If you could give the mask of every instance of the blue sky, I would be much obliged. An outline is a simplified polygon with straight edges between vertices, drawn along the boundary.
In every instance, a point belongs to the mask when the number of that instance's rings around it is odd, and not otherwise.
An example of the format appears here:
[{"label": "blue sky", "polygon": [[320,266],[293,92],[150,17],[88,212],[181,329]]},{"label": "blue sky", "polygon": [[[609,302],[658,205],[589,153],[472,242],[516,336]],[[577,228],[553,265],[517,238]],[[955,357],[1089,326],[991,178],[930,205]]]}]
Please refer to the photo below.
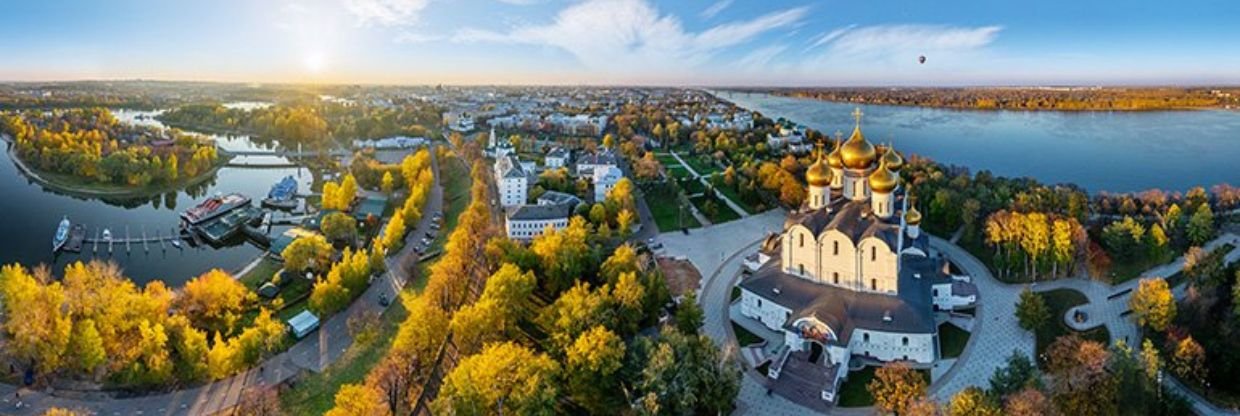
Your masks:
[{"label": "blue sky", "polygon": [[1132,0],[955,1],[609,0],[274,0],[164,1],[148,0],[80,1],[5,2],[0,18],[0,80],[121,79],[389,83],[743,85],[781,86],[899,85],[1240,84],[1240,2],[1219,0],[1136,1]]}]

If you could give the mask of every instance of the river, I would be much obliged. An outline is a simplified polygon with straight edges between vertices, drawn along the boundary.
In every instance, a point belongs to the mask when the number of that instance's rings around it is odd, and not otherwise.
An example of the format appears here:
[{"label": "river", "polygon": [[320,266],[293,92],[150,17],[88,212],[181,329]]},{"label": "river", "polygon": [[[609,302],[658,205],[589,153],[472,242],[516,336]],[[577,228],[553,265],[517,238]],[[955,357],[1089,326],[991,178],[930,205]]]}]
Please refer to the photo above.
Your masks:
[{"label": "river", "polygon": [[1220,183],[1237,184],[1240,177],[1240,112],[1217,110],[1138,112],[1059,112],[973,111],[901,106],[863,105],[759,94],[713,92],[719,97],[772,118],[784,118],[830,134],[840,130],[847,137],[854,123],[851,113],[856,106],[863,112],[862,131],[871,142],[892,142],[899,151],[925,156],[943,163],[967,167],[975,172],[984,169],[1003,176],[1035,178],[1045,183],[1075,183],[1091,191],[1128,192],[1156,188],[1182,192],[1194,186],[1208,187]]},{"label": "river", "polygon": [[[62,274],[64,265],[77,260],[101,259],[114,261],[123,268],[125,274],[140,284],[153,280],[161,280],[174,287],[212,268],[219,268],[230,272],[242,268],[263,251],[257,247],[238,239],[223,247],[213,248],[208,246],[176,248],[152,243],[147,252],[140,243],[130,246],[128,253],[123,245],[116,245],[110,255],[105,245],[100,245],[97,254],[88,243],[80,254],[63,253],[55,255],[50,251],[52,238],[58,223],[64,216],[87,227],[89,237],[104,228],[110,228],[115,238],[123,238],[126,232],[139,237],[144,230],[149,236],[159,232],[166,236],[179,226],[179,213],[211,194],[238,192],[248,195],[258,203],[267,193],[271,185],[289,174],[299,179],[301,192],[306,192],[313,177],[306,168],[254,169],[223,167],[206,183],[163,195],[138,199],[105,199],[63,195],[32,182],[10,161],[0,164],[0,213],[4,214],[0,224],[0,261],[4,264],[20,263],[29,267],[46,263],[56,275]],[[217,141],[222,148],[233,150],[264,148],[244,136],[207,135]],[[151,117],[157,112],[114,110],[120,121],[157,126],[162,125]],[[251,156],[249,161],[284,160],[268,156]]]}]

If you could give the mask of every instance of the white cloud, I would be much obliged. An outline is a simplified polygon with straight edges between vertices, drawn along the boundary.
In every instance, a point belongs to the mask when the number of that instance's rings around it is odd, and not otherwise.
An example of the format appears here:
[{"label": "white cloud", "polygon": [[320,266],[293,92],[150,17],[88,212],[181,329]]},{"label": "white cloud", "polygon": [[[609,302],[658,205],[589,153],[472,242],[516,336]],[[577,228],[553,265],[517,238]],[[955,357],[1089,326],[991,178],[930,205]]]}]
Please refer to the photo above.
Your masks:
[{"label": "white cloud", "polygon": [[395,43],[410,44],[426,43],[444,40],[445,36],[406,31],[401,31],[395,38]]},{"label": "white cloud", "polygon": [[418,19],[421,11],[426,8],[431,0],[343,0],[344,7],[358,19],[359,23],[365,25],[372,23],[387,26],[397,26],[415,23]]},{"label": "white cloud", "polygon": [[1003,27],[997,26],[964,27],[937,25],[878,25],[858,28],[851,26],[833,31],[815,41],[813,47],[828,45],[828,52],[839,54],[855,55],[910,51],[963,51],[981,48],[993,42]]},{"label": "white cloud", "polygon": [[749,70],[761,70],[767,68],[768,64],[778,55],[787,49],[787,45],[772,45],[755,49],[739,59],[735,63],[738,68]]},{"label": "white cloud", "polygon": [[802,7],[778,11],[747,21],[722,24],[698,33],[687,32],[675,16],[663,15],[645,0],[589,0],[570,6],[561,11],[551,23],[544,25],[523,26],[506,33],[467,28],[458,31],[452,39],[463,42],[519,43],[554,47],[568,52],[589,69],[631,72],[665,72],[670,69],[682,72],[701,63],[721,49],[750,41],[762,34],[797,24],[805,16],[807,9]]},{"label": "white cloud", "polygon": [[813,49],[828,43],[838,38],[847,32],[855,28],[857,25],[853,24],[843,28],[836,29],[818,36],[808,49]]},{"label": "white cloud", "polygon": [[700,13],[700,16],[704,19],[710,19],[730,6],[731,6],[734,0],[719,0],[709,6]]},{"label": "white cloud", "polygon": [[533,5],[534,4],[541,3],[545,0],[496,0],[502,3],[521,6]]}]

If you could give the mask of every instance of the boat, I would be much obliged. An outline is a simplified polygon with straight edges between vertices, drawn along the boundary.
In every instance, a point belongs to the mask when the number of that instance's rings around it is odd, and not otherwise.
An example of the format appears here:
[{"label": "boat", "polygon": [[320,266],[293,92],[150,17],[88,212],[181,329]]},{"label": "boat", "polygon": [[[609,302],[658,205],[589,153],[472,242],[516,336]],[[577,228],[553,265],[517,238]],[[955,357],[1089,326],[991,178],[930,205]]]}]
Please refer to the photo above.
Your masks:
[{"label": "boat", "polygon": [[112,234],[110,230],[111,229],[104,229],[102,233],[102,237],[103,241],[111,241],[112,239]]},{"label": "boat", "polygon": [[262,201],[264,206],[281,209],[293,209],[297,207],[297,202],[294,198],[297,190],[297,183],[293,176],[289,175],[284,178],[272,186],[266,199]]},{"label": "boat", "polygon": [[171,245],[178,249],[182,249],[183,248],[182,244],[180,240],[178,240],[174,239],[170,241]]},{"label": "boat", "polygon": [[53,252],[59,251],[64,245],[68,241],[70,228],[71,228],[71,224],[66,215],[59,224],[53,240]]},{"label": "boat", "polygon": [[182,212],[181,216],[186,225],[194,226],[212,220],[228,213],[240,207],[249,206],[251,202],[250,198],[242,194],[236,193],[214,196],[203,201],[194,207]]}]

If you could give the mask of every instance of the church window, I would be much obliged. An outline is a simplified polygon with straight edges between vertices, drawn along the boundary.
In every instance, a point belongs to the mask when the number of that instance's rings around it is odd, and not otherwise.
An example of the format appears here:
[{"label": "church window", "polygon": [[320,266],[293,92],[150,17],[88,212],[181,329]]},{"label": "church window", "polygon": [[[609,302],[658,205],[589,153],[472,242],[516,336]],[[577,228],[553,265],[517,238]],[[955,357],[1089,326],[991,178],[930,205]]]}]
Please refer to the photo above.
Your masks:
[{"label": "church window", "polygon": [[863,341],[867,343],[870,342],[870,337],[869,333],[864,333],[863,336]]},{"label": "church window", "polygon": [[833,255],[839,255],[839,243],[838,241],[834,241],[833,244]]},{"label": "church window", "polygon": [[876,247],[871,247],[871,262],[876,261]]},{"label": "church window", "polygon": [[939,292],[937,288],[936,288],[932,290],[934,298],[939,296]]},{"label": "church window", "polygon": [[833,274],[834,284],[838,285],[839,283],[839,273],[837,272],[833,272]]},{"label": "church window", "polygon": [[804,247],[804,234],[800,234],[799,237],[799,245],[800,247]]},{"label": "church window", "polygon": [[803,264],[798,264],[799,272],[799,274],[804,275],[805,275],[805,271],[804,266]]},{"label": "church window", "polygon": [[876,279],[871,279],[871,289],[872,291],[876,291]]},{"label": "church window", "polygon": [[908,346],[909,344],[909,339],[907,336],[905,338],[904,336],[902,340],[903,346]]}]

